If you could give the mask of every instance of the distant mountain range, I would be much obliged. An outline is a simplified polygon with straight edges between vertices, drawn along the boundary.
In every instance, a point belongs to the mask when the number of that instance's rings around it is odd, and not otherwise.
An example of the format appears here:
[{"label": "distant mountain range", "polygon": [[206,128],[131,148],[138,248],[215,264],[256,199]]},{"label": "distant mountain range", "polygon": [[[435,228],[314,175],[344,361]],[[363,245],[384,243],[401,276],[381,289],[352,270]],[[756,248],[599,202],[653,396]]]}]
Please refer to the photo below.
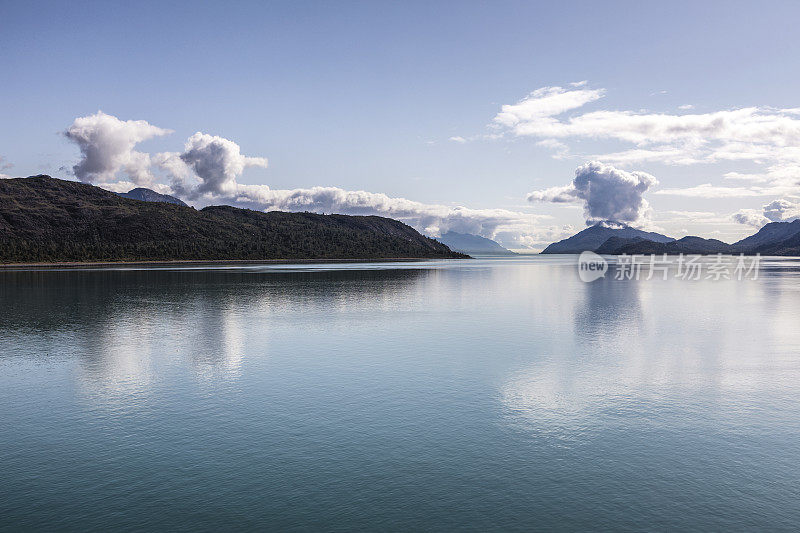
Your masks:
[{"label": "distant mountain range", "polygon": [[594,225],[569,238],[550,245],[541,253],[580,253],[584,251],[593,251],[599,254],[615,255],[628,254],[704,254],[750,254],[800,256],[800,219],[790,222],[775,222],[767,224],[755,234],[732,244],[726,243],[718,240],[689,236],[676,240],[661,234],[641,231],[625,225],[606,222]]},{"label": "distant mountain range", "polygon": [[[798,234],[800,234],[800,220],[796,220],[791,222],[773,222],[765,225],[755,234],[739,241],[732,246],[742,250],[752,250],[763,253],[779,252],[783,250],[790,251],[798,247]],[[798,254],[776,253],[773,255],[796,255]]]},{"label": "distant mountain range", "polygon": [[[453,252],[445,245],[422,235],[409,226],[393,219],[373,216],[323,215],[309,213],[261,212],[227,206],[210,206],[200,210],[162,200],[142,201],[127,198],[91,185],[43,176],[0,180],[0,263],[57,262],[212,260],[434,258],[459,258],[468,256]],[[144,192],[143,198],[162,198]]]},{"label": "distant mountain range", "polygon": [[540,253],[547,254],[578,254],[584,251],[595,251],[609,239],[613,237],[621,239],[640,239],[660,243],[672,242],[676,239],[653,232],[646,232],[621,223],[610,221],[603,221],[595,224],[566,239],[550,244]]},{"label": "distant mountain range", "polygon": [[450,231],[441,235],[437,240],[448,246],[451,250],[469,254],[516,255],[515,253],[505,248],[495,241],[487,238],[472,234],[467,234]]},{"label": "distant mountain range", "polygon": [[144,188],[135,188],[126,193],[118,193],[120,196],[131,199],[149,202],[154,202],[169,203],[189,207],[181,200],[172,196],[158,193],[150,189]]}]

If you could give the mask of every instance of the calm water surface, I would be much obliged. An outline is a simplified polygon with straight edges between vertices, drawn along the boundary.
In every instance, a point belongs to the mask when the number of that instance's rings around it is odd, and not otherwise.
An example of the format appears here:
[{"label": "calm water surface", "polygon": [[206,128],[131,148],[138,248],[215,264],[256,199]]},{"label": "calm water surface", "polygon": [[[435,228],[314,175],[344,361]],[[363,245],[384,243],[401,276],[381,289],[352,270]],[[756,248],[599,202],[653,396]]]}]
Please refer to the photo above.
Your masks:
[{"label": "calm water surface", "polygon": [[269,530],[573,530],[606,529],[793,530],[800,520],[800,260],[767,260],[757,281],[579,280],[573,257],[522,257],[427,263],[14,271],[0,271],[0,530],[42,528],[81,531],[160,529],[193,531],[237,528]]}]

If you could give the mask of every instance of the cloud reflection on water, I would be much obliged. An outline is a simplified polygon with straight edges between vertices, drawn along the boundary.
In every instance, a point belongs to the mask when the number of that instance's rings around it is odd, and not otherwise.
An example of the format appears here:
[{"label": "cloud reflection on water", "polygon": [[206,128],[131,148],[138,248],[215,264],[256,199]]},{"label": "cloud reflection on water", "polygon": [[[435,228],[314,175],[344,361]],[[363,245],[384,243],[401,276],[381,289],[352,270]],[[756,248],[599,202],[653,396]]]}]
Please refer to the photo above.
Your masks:
[{"label": "cloud reflection on water", "polygon": [[549,330],[559,332],[564,341],[558,349],[531,360],[530,364],[513,373],[500,389],[508,423],[527,432],[573,445],[588,441],[603,427],[605,431],[617,419],[624,424],[655,424],[679,426],[693,419],[687,412],[721,418],[734,426],[742,411],[782,402],[798,391],[796,380],[781,369],[793,368],[800,345],[800,329],[790,325],[798,320],[796,269],[783,262],[768,265],[759,281],[613,280],[613,276],[581,285],[583,292],[562,292],[560,316],[572,316],[571,329],[561,320],[551,320]]},{"label": "cloud reflection on water", "polygon": [[[3,305],[0,309],[0,338],[11,340],[7,345],[37,344],[39,358],[75,358],[80,361],[78,381],[96,399],[136,403],[174,374],[189,371],[197,380],[211,382],[239,377],[245,357],[266,358],[272,325],[290,320],[294,313],[328,315],[340,314],[366,301],[376,312],[402,308],[402,293],[431,271],[404,268],[395,270],[266,271],[213,269],[167,269],[133,270],[112,269],[0,271]],[[14,357],[15,353],[5,352],[0,357]],[[27,357],[23,349],[15,355]]]}]

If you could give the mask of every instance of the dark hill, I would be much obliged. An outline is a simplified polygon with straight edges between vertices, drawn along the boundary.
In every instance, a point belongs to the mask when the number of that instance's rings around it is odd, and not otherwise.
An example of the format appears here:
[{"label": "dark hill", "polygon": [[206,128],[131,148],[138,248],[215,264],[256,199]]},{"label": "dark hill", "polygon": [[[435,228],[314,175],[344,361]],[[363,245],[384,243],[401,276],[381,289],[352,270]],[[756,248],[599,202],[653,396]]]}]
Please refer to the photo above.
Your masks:
[{"label": "dark hill", "polygon": [[656,242],[669,242],[675,239],[653,232],[646,232],[621,223],[613,222],[599,222],[566,239],[551,244],[542,251],[543,254],[577,254],[587,251],[595,251],[611,237],[626,239],[640,238]]},{"label": "dark hill", "polygon": [[224,206],[209,207],[199,210],[175,204],[132,200],[94,186],[42,176],[0,180],[0,262],[111,261],[184,260],[339,259],[410,258],[444,258],[467,257],[453,252],[443,244],[423,236],[409,226],[391,219],[373,216],[321,215],[311,213],[261,212]]},{"label": "dark hill", "polygon": [[124,193],[118,193],[120,196],[131,199],[149,202],[155,202],[170,203],[183,206],[188,206],[183,201],[175,197],[168,195],[159,193],[147,188],[136,188]]},{"label": "dark hill", "polygon": [[621,239],[611,238],[598,248],[597,253],[612,255],[665,254],[675,255],[679,254],[704,255],[723,253],[728,254],[734,253],[732,246],[719,240],[711,239],[705,239],[698,237],[688,236],[675,241],[664,243],[660,243],[644,239]]},{"label": "dark hill", "polygon": [[762,249],[781,249],[780,243],[800,234],[800,220],[796,220],[792,222],[775,222],[769,223],[764,226],[756,233],[733,244],[736,249],[745,253]]},{"label": "dark hill", "polygon": [[782,241],[776,242],[772,242],[755,247],[750,253],[759,253],[763,255],[790,256],[800,256],[800,231],[792,236]]}]

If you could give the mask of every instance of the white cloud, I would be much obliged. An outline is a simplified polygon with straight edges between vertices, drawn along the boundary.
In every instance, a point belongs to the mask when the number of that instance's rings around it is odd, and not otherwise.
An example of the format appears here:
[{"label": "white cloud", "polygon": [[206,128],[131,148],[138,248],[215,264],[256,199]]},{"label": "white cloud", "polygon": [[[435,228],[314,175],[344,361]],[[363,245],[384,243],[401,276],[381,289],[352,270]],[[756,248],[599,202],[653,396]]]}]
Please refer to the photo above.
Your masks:
[{"label": "white cloud", "polygon": [[671,211],[662,212],[675,218],[688,219],[707,219],[711,218],[716,217],[716,213],[712,212],[696,211],[691,211],[669,210]]},{"label": "white cloud", "polygon": [[[601,110],[570,117],[564,120],[557,118],[563,111],[583,105],[563,106],[562,110],[543,98],[529,97],[525,102],[526,106],[504,106],[495,118],[495,122],[509,127],[515,135],[546,137],[580,137],[614,139],[640,145],[671,144],[677,146],[701,147],[713,142],[741,142],[785,146],[800,139],[800,120],[780,111],[765,110],[753,107],[702,114],[675,115]],[[586,89],[558,93],[564,100],[576,104],[586,101]],[[521,112],[527,109],[534,109],[539,113]],[[510,112],[515,107],[521,107],[517,112]]]},{"label": "white cloud", "polygon": [[[763,171],[750,174],[754,181],[764,184],[762,188],[746,187],[717,187],[707,184],[686,189],[681,193],[675,188],[661,193],[703,197],[731,197],[792,194],[800,190],[800,117],[797,108],[746,107],[705,113],[686,113],[678,114],[623,110],[601,110],[567,114],[603,97],[604,89],[592,90],[583,85],[579,87],[545,87],[534,91],[517,104],[502,106],[493,121],[493,126],[506,134],[523,137],[535,137],[543,141],[575,139],[602,140],[622,144],[624,149],[586,156],[601,162],[622,165],[653,163],[676,165],[712,164],[722,162],[748,162],[765,167]],[[747,179],[745,174],[727,173],[727,179]],[[680,111],[688,111],[693,107],[687,104],[679,107]],[[554,154],[558,159],[568,152],[564,150]]]},{"label": "white cloud", "polygon": [[678,106],[679,111],[680,110],[689,110],[694,109],[695,106],[691,104],[685,104]]},{"label": "white cloud", "polygon": [[128,192],[138,186],[134,183],[126,180],[120,180],[122,181],[106,182],[98,182],[93,185],[97,185],[96,186],[112,192],[120,193]]},{"label": "white cloud", "polygon": [[82,181],[91,183],[96,181],[111,182],[116,181],[116,172],[123,171],[136,185],[147,186],[153,183],[154,177],[150,169],[151,163],[149,154],[135,151],[134,147],[141,142],[159,136],[170,134],[171,130],[156,127],[143,120],[132,120],[124,121],[98,110],[96,114],[77,118],[64,133],[65,137],[79,146],[82,158],[73,168],[74,175]]},{"label": "white cloud", "polygon": [[[125,180],[109,182],[98,182],[93,185],[113,192],[120,193],[128,192],[135,188],[140,187],[138,184]],[[162,194],[172,195],[174,192],[169,185],[158,183],[152,183],[148,188]]]},{"label": "white cloud", "polygon": [[709,183],[687,188],[676,188],[659,191],[655,194],[673,195],[703,198],[729,198],[767,196],[780,196],[796,194],[800,188],[800,165],[786,162],[773,164],[760,173],[728,172],[722,175],[725,180],[739,182],[744,185],[730,186],[716,186]]},{"label": "white cloud", "polygon": [[595,161],[579,166],[575,172],[575,177],[569,185],[530,192],[527,200],[560,203],[565,203],[582,201],[584,205],[584,213],[588,223],[604,220],[642,224],[646,222],[650,204],[642,196],[648,189],[658,183],[655,177],[643,172],[629,172]]},{"label": "white cloud", "polygon": [[516,250],[531,250],[539,251],[551,243],[568,237],[576,233],[576,229],[571,225],[567,224],[560,226],[555,225],[538,227],[536,231],[532,233],[524,233],[509,231],[498,231],[493,238],[508,248]]},{"label": "white cloud", "polygon": [[567,145],[560,141],[555,139],[544,139],[535,143],[539,146],[549,149],[553,151],[552,157],[556,159],[563,159],[568,157],[569,150]]},{"label": "white cloud", "polygon": [[[239,188],[236,178],[248,167],[268,167],[268,159],[261,157],[251,157],[242,155],[238,144],[222,137],[197,132],[188,139],[183,153],[162,153],[157,155],[156,160],[162,169],[169,171],[173,177],[173,188],[176,193],[183,195],[190,199],[195,199],[204,195],[230,197],[236,195]],[[187,178],[192,174],[199,179],[198,183],[191,185],[187,184]]]},{"label": "white cloud", "polygon": [[460,136],[452,136],[454,137],[450,137],[449,140],[455,142],[463,144],[464,143],[468,142],[469,141],[465,138]]},{"label": "white cloud", "polygon": [[684,149],[674,148],[667,146],[658,146],[650,149],[638,148],[616,152],[603,154],[595,154],[589,157],[608,163],[619,164],[638,164],[646,162],[656,162],[667,163],[673,165],[691,165],[701,162],[696,156]]},{"label": "white cloud", "polygon": [[772,201],[763,207],[764,217],[774,222],[783,221],[791,221],[800,218],[800,203],[793,199],[783,198]]},{"label": "white cloud", "polygon": [[521,234],[535,234],[537,222],[550,217],[523,213],[502,209],[472,209],[461,206],[453,207],[419,202],[366,191],[349,191],[334,187],[319,187],[285,190],[275,190],[263,185],[239,185],[235,196],[220,198],[240,206],[269,211],[306,211],[360,215],[377,215],[398,219],[430,235],[436,236],[448,231],[476,234],[491,238],[499,231]]},{"label": "white cloud", "polygon": [[[686,225],[689,224],[696,228],[699,226],[704,227],[711,227],[718,228],[722,227],[731,228],[729,234],[733,235],[740,229],[734,222],[730,213],[721,214],[713,212],[697,211],[665,210],[667,211],[655,211],[653,215],[655,224],[670,228],[666,233],[671,235],[691,233]],[[697,234],[697,229],[692,229],[693,234]],[[711,233],[711,231],[705,231],[705,233]]]},{"label": "white cloud", "polygon": [[759,228],[770,222],[779,222],[792,221],[800,218],[800,201],[796,198],[781,198],[764,205],[761,212],[754,209],[743,209],[732,215],[733,220],[741,224],[744,224]]},{"label": "white cloud", "polygon": [[540,146],[557,150],[564,150],[568,147],[564,143],[555,139],[545,139],[535,143]]},{"label": "white cloud", "polygon": [[740,187],[725,187],[715,186],[709,183],[693,186],[695,187],[664,189],[657,191],[653,194],[713,199],[761,196],[770,195],[770,192],[761,192],[755,189]]},{"label": "white cloud", "polygon": [[765,174],[742,173],[738,172],[728,172],[723,175],[724,179],[741,181],[760,182],[765,182],[769,181],[769,177]]},{"label": "white cloud", "polygon": [[579,108],[588,103],[599,99],[603,96],[604,90],[597,90],[587,89],[580,86],[572,90],[559,87],[546,87],[535,90],[525,98],[515,104],[502,106],[500,112],[494,118],[495,124],[511,128],[516,132],[518,128],[531,123],[544,123],[554,121],[552,117],[573,109]]},{"label": "white cloud", "polygon": [[756,228],[760,228],[770,221],[755,209],[743,209],[731,215],[732,220],[740,224],[751,226]]}]

